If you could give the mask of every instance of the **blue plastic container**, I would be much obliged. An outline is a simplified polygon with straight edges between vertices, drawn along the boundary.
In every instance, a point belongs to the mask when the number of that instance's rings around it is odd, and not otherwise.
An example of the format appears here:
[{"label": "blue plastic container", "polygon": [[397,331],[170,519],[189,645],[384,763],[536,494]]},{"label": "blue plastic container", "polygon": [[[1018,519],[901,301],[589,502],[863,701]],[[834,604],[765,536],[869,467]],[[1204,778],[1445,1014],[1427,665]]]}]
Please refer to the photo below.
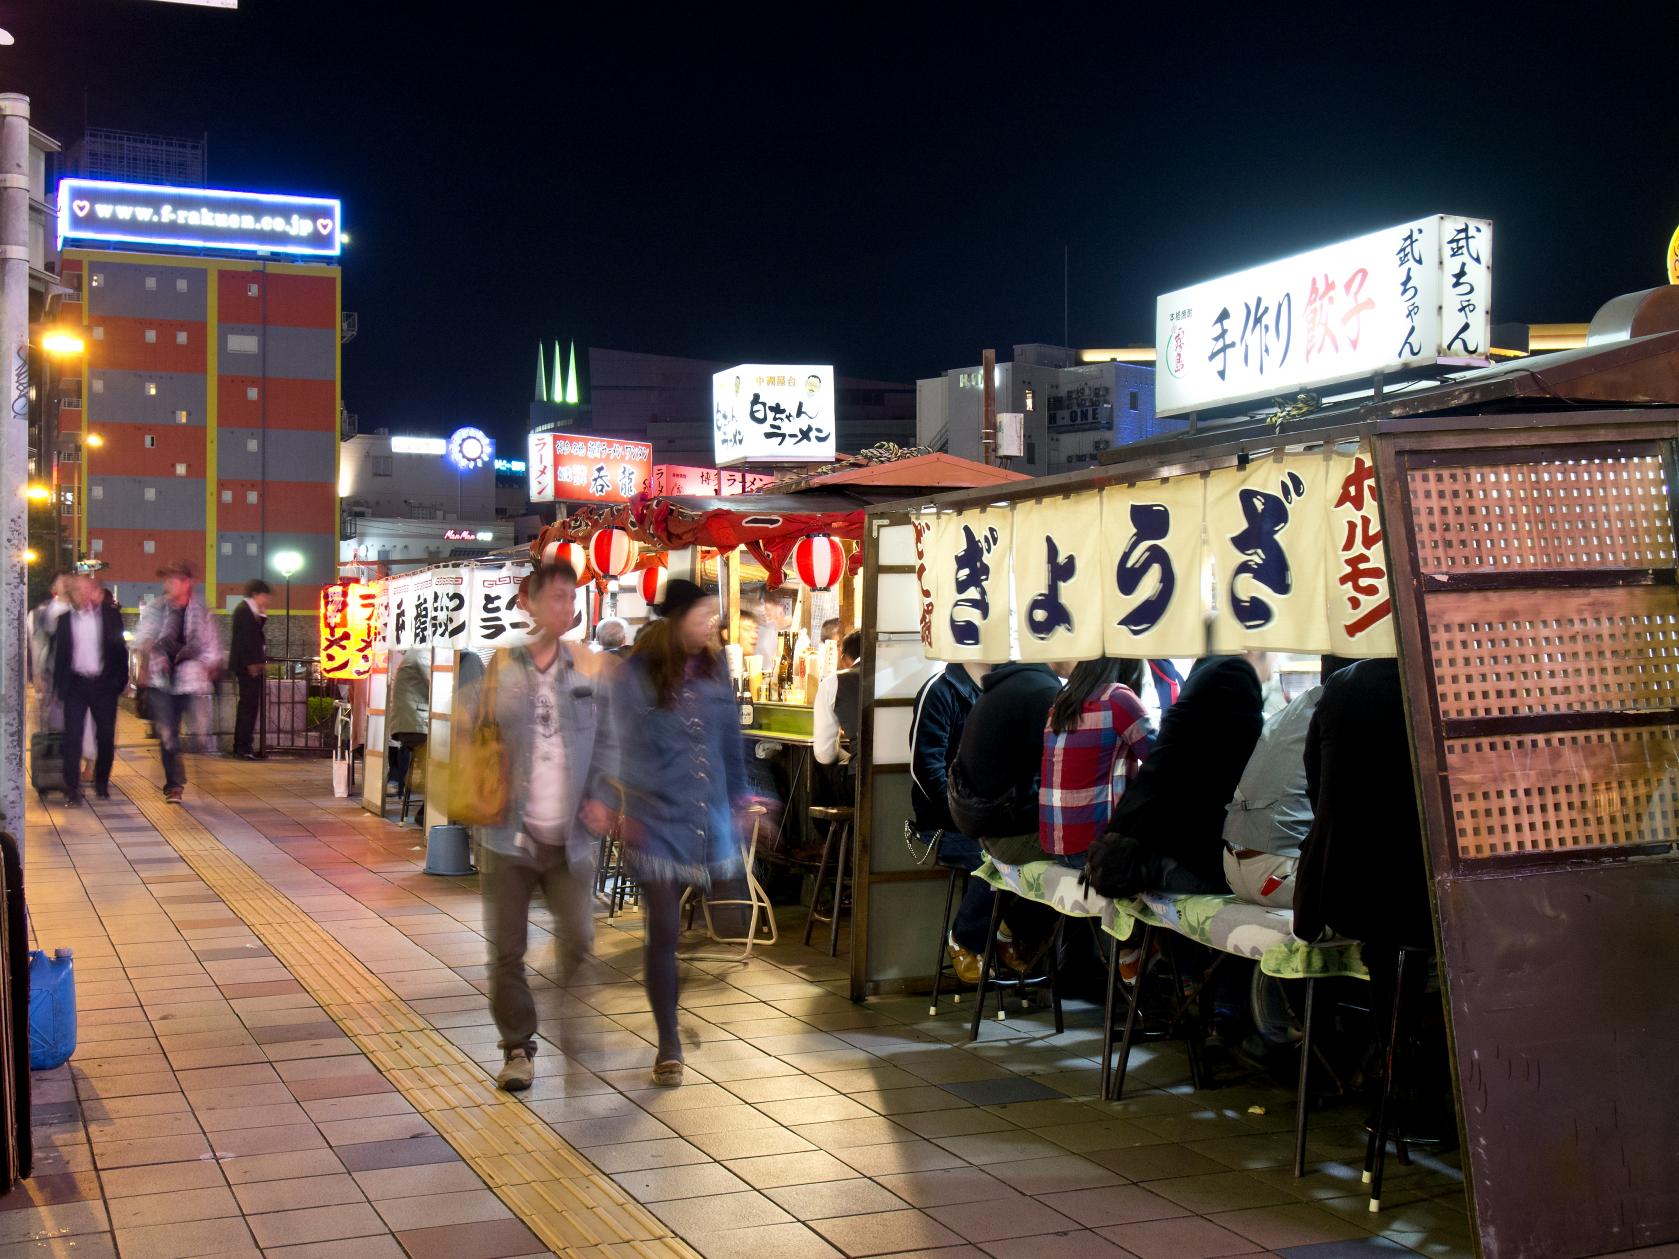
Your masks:
[{"label": "blue plastic container", "polygon": [[425,873],[429,875],[452,877],[462,877],[474,874],[469,833],[466,828],[456,825],[440,825],[431,827],[428,836]]},{"label": "blue plastic container", "polygon": [[77,1020],[72,949],[60,948],[50,958],[44,950],[31,950],[29,962],[29,1033],[31,1070],[49,1070],[60,1066],[72,1056],[77,1043]]}]

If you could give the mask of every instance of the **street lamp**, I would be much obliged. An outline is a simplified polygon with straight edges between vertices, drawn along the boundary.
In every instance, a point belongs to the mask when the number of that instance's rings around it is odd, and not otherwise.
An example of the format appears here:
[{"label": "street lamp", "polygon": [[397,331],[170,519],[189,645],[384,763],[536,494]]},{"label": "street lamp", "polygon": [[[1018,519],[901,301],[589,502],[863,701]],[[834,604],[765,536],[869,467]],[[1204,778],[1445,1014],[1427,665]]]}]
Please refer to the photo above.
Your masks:
[{"label": "street lamp", "polygon": [[83,353],[86,347],[84,339],[78,334],[62,329],[53,329],[42,334],[40,348],[48,354],[59,355],[74,355]]},{"label": "street lamp", "polygon": [[283,577],[286,583],[285,622],[284,636],[286,665],[290,668],[290,645],[291,581],[294,575],[304,567],[305,559],[298,551],[287,550],[276,553],[272,558],[271,562],[276,571]]}]

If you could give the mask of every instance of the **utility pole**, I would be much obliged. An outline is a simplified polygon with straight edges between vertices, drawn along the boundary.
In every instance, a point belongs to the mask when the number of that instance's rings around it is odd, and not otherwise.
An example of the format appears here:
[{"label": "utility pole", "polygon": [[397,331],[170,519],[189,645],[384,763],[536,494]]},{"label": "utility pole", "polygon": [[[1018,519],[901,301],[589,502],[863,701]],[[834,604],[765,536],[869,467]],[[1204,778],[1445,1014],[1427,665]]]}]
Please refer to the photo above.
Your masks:
[{"label": "utility pole", "polygon": [[0,352],[5,355],[6,412],[0,430],[0,598],[0,823],[22,846],[24,839],[24,756],[26,721],[25,655],[26,577],[23,560],[27,544],[27,465],[30,372],[28,338],[29,232],[29,97],[14,93],[0,94]]},{"label": "utility pole", "polygon": [[983,402],[982,433],[982,461],[988,465],[996,463],[996,403],[995,382],[996,354],[994,349],[985,349],[982,354]]}]

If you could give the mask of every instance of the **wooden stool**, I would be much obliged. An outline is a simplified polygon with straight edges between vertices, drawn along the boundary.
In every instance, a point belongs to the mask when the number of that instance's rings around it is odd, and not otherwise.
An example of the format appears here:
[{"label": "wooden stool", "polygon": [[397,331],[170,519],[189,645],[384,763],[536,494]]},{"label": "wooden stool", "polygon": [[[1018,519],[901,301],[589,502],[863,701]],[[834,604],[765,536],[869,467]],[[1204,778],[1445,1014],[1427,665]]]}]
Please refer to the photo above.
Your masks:
[{"label": "wooden stool", "polygon": [[[405,823],[411,800],[415,762],[427,744],[427,735],[416,733],[404,733],[393,736],[393,741],[408,750],[409,758],[403,775],[399,824]],[[422,771],[421,785],[424,786],[424,775]],[[424,819],[417,817],[417,822]]]},{"label": "wooden stool", "polygon": [[[829,822],[817,871],[810,912],[804,929],[803,943],[809,946],[814,925],[818,920],[830,922],[829,954],[836,957],[840,914],[848,868],[855,811],[853,807],[814,806],[809,809],[809,817]],[[829,914],[823,918],[816,910],[827,876],[831,856],[834,870],[832,897]]]}]

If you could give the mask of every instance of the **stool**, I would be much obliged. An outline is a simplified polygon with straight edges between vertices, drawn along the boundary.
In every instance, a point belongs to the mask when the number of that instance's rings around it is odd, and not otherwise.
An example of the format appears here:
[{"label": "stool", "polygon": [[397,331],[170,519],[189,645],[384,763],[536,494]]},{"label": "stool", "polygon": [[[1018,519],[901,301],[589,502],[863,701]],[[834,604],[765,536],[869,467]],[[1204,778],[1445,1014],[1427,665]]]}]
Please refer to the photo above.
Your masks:
[{"label": "stool", "polygon": [[[949,958],[948,943],[953,905],[957,902],[959,884],[961,894],[965,896],[971,872],[953,866],[948,869],[949,878],[944,911],[937,937],[934,978],[929,1008],[929,1016],[936,1016],[943,979],[948,972],[954,976],[954,965]],[[958,990],[953,993],[953,1005],[960,1002],[959,980],[957,980]]]},{"label": "stool", "polygon": [[1399,1163],[1407,1166],[1410,1160],[1401,1120],[1397,1115],[1390,1113],[1399,1043],[1407,1009],[1407,957],[1412,958],[1410,984],[1420,991],[1426,980],[1426,964],[1433,949],[1418,946],[1399,946],[1396,951],[1393,1001],[1386,1045],[1382,1089],[1367,1145],[1363,1181],[1370,1186],[1369,1212],[1378,1214],[1381,1204],[1381,1190],[1386,1149],[1389,1139],[1393,1141]]},{"label": "stool", "polygon": [[[392,741],[408,750],[409,758],[403,775],[401,797],[401,811],[399,815],[399,824],[405,823],[411,800],[414,764],[420,752],[426,745],[428,735],[421,733],[404,733],[393,736]],[[422,787],[425,779],[422,773]]]},{"label": "stool", "polygon": [[[836,956],[840,914],[850,855],[851,837],[855,811],[853,807],[813,806],[808,811],[811,818],[829,822],[817,871],[810,912],[804,930],[803,943],[809,946],[814,925],[818,920],[830,922],[829,956]],[[817,906],[829,869],[830,856],[834,858],[834,873],[830,913],[825,917],[818,914]]]},{"label": "stool", "polygon": [[[686,960],[747,961],[757,943],[772,945],[778,942],[779,934],[773,908],[766,891],[757,878],[754,869],[762,819],[767,811],[762,805],[753,805],[747,811],[755,816],[752,831],[745,855],[745,877],[748,893],[747,899],[732,898],[712,899],[689,887],[684,896],[689,899],[689,930],[692,926],[695,901],[703,914],[708,935],[717,943],[744,945],[738,958],[699,959],[691,956]],[[718,934],[710,911],[716,906],[750,906],[751,912],[745,937],[723,937]],[[760,912],[767,918],[768,934],[766,939],[759,931]]]},{"label": "stool", "polygon": [[[1058,915],[1048,947],[1046,973],[1036,977],[1024,975],[1015,980],[995,979],[991,976],[997,934],[1005,904],[1018,896],[1005,888],[999,888],[993,906],[975,999],[975,1008],[971,1023],[969,1042],[976,1040],[984,1013],[986,992],[993,987],[1000,989],[1048,986],[1051,998],[1056,1036],[1064,1032],[1064,1020],[1058,984],[1058,958],[1066,917]],[[999,992],[997,1016],[1001,1020],[1005,1014],[1002,993]]]}]

